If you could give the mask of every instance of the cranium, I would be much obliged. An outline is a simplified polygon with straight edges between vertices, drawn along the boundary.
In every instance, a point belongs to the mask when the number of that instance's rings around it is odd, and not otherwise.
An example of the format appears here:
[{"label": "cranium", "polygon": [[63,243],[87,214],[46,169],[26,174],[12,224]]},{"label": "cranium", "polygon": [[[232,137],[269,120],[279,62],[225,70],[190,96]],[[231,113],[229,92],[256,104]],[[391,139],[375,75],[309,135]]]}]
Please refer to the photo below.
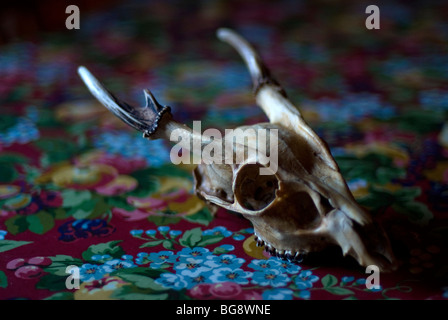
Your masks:
[{"label": "cranium", "polygon": [[[339,246],[343,254],[351,256],[362,266],[377,265],[383,272],[396,269],[396,262],[388,238],[383,230],[364,209],[357,204],[339,170],[325,142],[307,125],[298,109],[290,102],[281,86],[271,77],[270,73],[252,46],[234,31],[227,29],[218,29],[217,37],[232,45],[240,54],[247,66],[253,82],[256,101],[268,116],[269,122],[250,126],[255,129],[277,130],[277,140],[269,143],[278,143],[278,161],[276,169],[267,174],[260,174],[260,169],[269,170],[265,156],[268,146],[257,146],[264,152],[249,153],[241,163],[232,163],[233,155],[224,154],[221,162],[204,161],[194,169],[195,187],[196,194],[208,203],[239,213],[249,220],[253,225],[257,242],[273,255],[300,262],[307,253],[318,252],[330,246]],[[170,139],[172,133],[176,131],[178,136],[198,142],[203,147],[212,144],[224,144],[227,137],[221,140],[204,138],[201,134],[174,120],[169,107],[160,105],[149,90],[144,90],[147,102],[145,107],[134,107],[122,101],[106,90],[86,68],[80,66],[79,73],[93,95],[112,112],[132,127],[143,132],[144,137],[150,139]],[[233,151],[242,148],[247,151],[251,148],[248,144],[233,143]]]}]

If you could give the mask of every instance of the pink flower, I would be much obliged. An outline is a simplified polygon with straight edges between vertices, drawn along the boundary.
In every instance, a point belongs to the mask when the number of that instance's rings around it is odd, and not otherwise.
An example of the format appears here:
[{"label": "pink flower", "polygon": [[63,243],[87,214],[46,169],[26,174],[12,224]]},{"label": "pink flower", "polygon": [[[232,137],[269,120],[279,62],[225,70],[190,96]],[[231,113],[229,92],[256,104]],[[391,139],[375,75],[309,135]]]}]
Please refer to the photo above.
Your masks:
[{"label": "pink flower", "polygon": [[184,189],[180,189],[173,192],[162,194],[153,194],[151,197],[141,198],[129,196],[126,201],[137,209],[129,211],[119,208],[114,208],[113,212],[121,215],[129,221],[136,221],[144,219],[152,215],[161,215],[165,214],[164,211],[168,211],[176,213],[180,215],[186,215],[193,214],[202,209],[204,205],[201,200]]},{"label": "pink flower", "polygon": [[199,284],[192,288],[189,292],[190,296],[194,298],[203,300],[218,299],[239,299],[242,293],[242,289],[240,285],[236,283],[230,282],[221,282],[223,283],[203,284]]}]

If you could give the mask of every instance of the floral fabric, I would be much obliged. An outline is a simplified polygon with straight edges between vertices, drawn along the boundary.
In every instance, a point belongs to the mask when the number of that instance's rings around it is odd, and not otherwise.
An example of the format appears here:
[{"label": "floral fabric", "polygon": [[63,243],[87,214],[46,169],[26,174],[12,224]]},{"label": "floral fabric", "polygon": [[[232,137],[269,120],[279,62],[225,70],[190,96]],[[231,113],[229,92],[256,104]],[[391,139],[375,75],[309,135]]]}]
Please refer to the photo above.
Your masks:
[{"label": "floral fabric", "polygon": [[[82,15],[81,30],[55,32],[34,42],[18,41],[1,46],[0,61],[0,299],[196,299],[285,300],[300,299],[448,299],[447,245],[448,241],[448,128],[447,121],[448,30],[441,14],[447,5],[416,2],[413,6],[390,2],[381,6],[381,30],[365,29],[366,10],[355,1],[318,7],[306,2],[217,2],[129,1],[97,13]],[[93,100],[75,71],[80,64],[88,67],[117,95],[136,104],[143,103],[142,89],[149,87],[161,103],[170,105],[177,120],[186,123],[201,119],[203,129],[211,127],[224,129],[268,120],[254,101],[246,68],[235,52],[217,40],[213,32],[221,26],[233,26],[254,44],[311,126],[327,141],[353,194],[386,229],[401,265],[397,272],[380,274],[380,286],[368,290],[369,275],[351,259],[331,250],[297,265],[271,256],[255,243],[251,224],[242,217],[221,209],[214,213],[193,193],[192,165],[173,165],[169,159],[170,144],[165,141],[146,141]],[[74,274],[79,275],[79,288],[72,288]]]}]

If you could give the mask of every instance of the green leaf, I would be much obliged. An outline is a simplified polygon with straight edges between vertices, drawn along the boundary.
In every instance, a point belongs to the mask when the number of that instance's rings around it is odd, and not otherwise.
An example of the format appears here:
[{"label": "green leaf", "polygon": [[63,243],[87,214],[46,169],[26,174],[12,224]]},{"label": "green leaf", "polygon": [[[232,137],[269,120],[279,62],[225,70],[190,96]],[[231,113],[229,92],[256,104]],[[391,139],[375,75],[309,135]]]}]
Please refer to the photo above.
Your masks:
[{"label": "green leaf", "polygon": [[345,295],[354,294],[354,292],[346,288],[338,287],[326,287],[325,290],[332,294],[337,295]]},{"label": "green leaf", "polygon": [[77,151],[76,145],[72,142],[68,140],[64,139],[56,138],[42,138],[33,143],[39,148],[39,149],[43,151],[49,164],[59,162],[70,159]]},{"label": "green leaf", "polygon": [[43,270],[47,272],[58,276],[64,276],[66,277],[70,274],[66,273],[66,268],[71,265],[81,266],[84,262],[80,259],[76,259],[70,256],[66,255],[57,255],[49,258],[52,260],[52,264]]},{"label": "green leaf", "polygon": [[99,196],[96,196],[79,204],[71,209],[68,213],[76,219],[78,220],[83,219],[90,219],[95,218],[105,213],[110,209],[104,198]]},{"label": "green leaf", "polygon": [[196,223],[207,226],[213,219],[213,217],[207,207],[204,207],[204,208],[200,210],[194,214],[185,216],[184,219],[191,222]]},{"label": "green leaf", "polygon": [[163,226],[171,224],[175,224],[182,220],[182,218],[174,215],[175,216],[165,215],[160,216],[154,215],[150,215],[147,220],[157,225],[158,226]]},{"label": "green leaf", "polygon": [[150,241],[143,244],[138,248],[153,247],[161,244],[164,240],[156,240],[154,241]]},{"label": "green leaf", "polygon": [[174,249],[174,245],[173,245],[172,241],[168,240],[164,240],[162,244],[165,249],[172,250]]},{"label": "green leaf", "polygon": [[224,239],[224,236],[220,235],[211,235],[209,236],[203,236],[201,240],[195,245],[201,247],[217,243]]},{"label": "green leaf", "polygon": [[336,277],[330,274],[328,274],[321,279],[321,280],[323,287],[331,287],[337,284],[338,281]]},{"label": "green leaf", "polygon": [[398,212],[407,216],[411,222],[422,226],[427,225],[429,221],[433,218],[433,214],[426,205],[426,204],[418,202],[412,201],[414,202],[405,203],[401,205],[394,205],[393,208]]},{"label": "green leaf", "polygon": [[29,224],[29,225],[28,229],[32,232],[41,235],[47,232],[53,228],[55,224],[54,221],[54,217],[49,213],[45,211],[42,210],[37,213],[32,215],[27,216],[26,220]]},{"label": "green leaf", "polygon": [[74,294],[73,292],[69,292],[65,291],[66,292],[59,292],[52,295],[44,299],[45,300],[74,300]]},{"label": "green leaf", "polygon": [[165,300],[169,297],[168,293],[163,293],[157,294],[147,293],[146,291],[136,288],[133,286],[123,286],[113,291],[112,298],[116,298],[122,300]]},{"label": "green leaf", "polygon": [[6,220],[5,224],[9,233],[13,235],[17,235],[19,233],[23,232],[28,229],[29,224],[27,221],[27,216],[16,215],[10,218],[11,219]]},{"label": "green leaf", "polygon": [[127,193],[128,196],[143,197],[147,196],[151,193],[155,192],[159,187],[159,180],[153,176],[154,170],[149,168],[141,170],[139,170],[129,174],[137,180],[138,184],[137,188]]},{"label": "green leaf", "polygon": [[4,272],[0,270],[0,288],[7,288],[8,284],[8,280]]},{"label": "green leaf", "polygon": [[123,210],[131,211],[135,209],[135,207],[131,205],[127,202],[126,198],[121,197],[117,196],[111,196],[106,199],[107,204],[111,207],[125,209]]},{"label": "green leaf", "polygon": [[121,242],[121,240],[114,240],[116,241],[112,241],[105,243],[103,243],[92,245],[85,251],[82,254],[83,259],[86,260],[91,261],[92,256],[97,255],[109,255],[113,257],[114,258],[119,258],[124,254],[125,254],[124,250],[117,244]]},{"label": "green leaf", "polygon": [[47,274],[43,276],[42,276],[39,281],[36,285],[36,289],[46,289],[52,291],[62,291],[67,289],[66,286],[66,278],[68,274],[63,275],[65,276],[61,276],[54,274]]},{"label": "green leaf", "polygon": [[202,232],[200,228],[198,228],[200,227],[185,231],[183,235],[179,240],[179,242],[182,246],[191,248],[194,247],[201,241],[202,237]]},{"label": "green leaf", "polygon": [[5,252],[19,247],[25,245],[32,243],[33,242],[27,241],[23,241],[5,240],[0,240],[0,252]]},{"label": "green leaf", "polygon": [[135,274],[120,274],[120,278],[133,284],[138,287],[142,289],[150,289],[154,291],[166,291],[166,288],[165,288],[158,284],[151,278],[143,275]]},{"label": "green leaf", "polygon": [[77,191],[79,190],[68,189],[66,189],[60,192],[63,199],[63,202],[62,207],[75,207],[79,205],[85,201],[91,199],[91,192],[87,190]]},{"label": "green leaf", "polygon": [[9,183],[15,180],[18,176],[17,170],[15,169],[13,165],[9,164],[0,163],[0,182],[3,183]]}]

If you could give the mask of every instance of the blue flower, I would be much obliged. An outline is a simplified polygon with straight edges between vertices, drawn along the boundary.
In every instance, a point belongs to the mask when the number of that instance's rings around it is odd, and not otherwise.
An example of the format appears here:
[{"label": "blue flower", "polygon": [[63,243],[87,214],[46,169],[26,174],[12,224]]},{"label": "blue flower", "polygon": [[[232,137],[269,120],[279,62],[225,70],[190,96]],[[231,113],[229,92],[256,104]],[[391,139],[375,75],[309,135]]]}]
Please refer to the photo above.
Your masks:
[{"label": "blue flower", "polygon": [[182,231],[178,230],[171,230],[170,229],[169,234],[172,238],[174,238],[180,235],[181,233],[182,235]]},{"label": "blue flower", "polygon": [[262,286],[266,286],[281,287],[286,286],[290,279],[288,276],[277,269],[266,269],[264,270],[258,270],[253,273],[252,282],[252,283],[257,284]]},{"label": "blue flower", "polygon": [[145,231],[146,235],[151,236],[151,237],[156,235],[157,231],[153,229],[149,229],[151,230],[147,230]]},{"label": "blue flower", "polygon": [[99,261],[100,263],[104,261],[112,259],[113,258],[109,255],[93,255],[91,258],[91,260],[95,261]]},{"label": "blue flower", "polygon": [[186,289],[190,289],[199,284],[204,283],[209,283],[210,281],[209,277],[210,271],[208,272],[204,272],[197,275],[193,277],[187,276],[183,276],[183,278],[187,283]]},{"label": "blue flower", "polygon": [[4,240],[7,233],[8,232],[4,230],[0,230],[0,240]]},{"label": "blue flower", "polygon": [[102,266],[91,264],[85,264],[80,267],[79,271],[80,276],[80,280],[84,282],[88,282],[101,279],[107,273],[102,267]]},{"label": "blue flower", "polygon": [[296,285],[299,290],[303,290],[308,289],[313,287],[313,283],[320,279],[319,278],[318,276],[312,274],[312,271],[308,270],[306,271],[302,271],[295,279],[295,283]]},{"label": "blue flower", "polygon": [[241,258],[237,258],[235,255],[227,254],[223,254],[219,256],[212,255],[207,257],[208,261],[205,262],[206,265],[209,265],[215,267],[227,267],[233,269],[240,268],[245,261],[245,260]]},{"label": "blue flower", "polygon": [[183,276],[178,274],[168,273],[169,272],[165,273],[162,273],[159,278],[156,279],[155,282],[161,285],[166,288],[170,288],[176,290],[181,290],[188,287],[189,284]]},{"label": "blue flower", "polygon": [[232,232],[226,229],[226,227],[220,226],[215,227],[215,228],[203,231],[203,235],[219,235],[224,237],[228,237],[232,235]]},{"label": "blue flower", "polygon": [[228,244],[225,244],[221,245],[217,248],[222,248],[224,250],[228,252],[232,251],[236,248],[232,245]]},{"label": "blue flower", "polygon": [[244,285],[249,283],[248,278],[251,277],[252,273],[250,272],[243,271],[242,269],[233,269],[228,267],[224,267],[222,268],[214,269],[211,276],[209,278],[213,283],[226,282],[233,282]]},{"label": "blue flower", "polygon": [[191,258],[205,259],[212,254],[208,249],[201,247],[196,247],[192,248],[184,248],[180,251],[178,252],[179,260],[182,261],[186,259]]},{"label": "blue flower", "polygon": [[135,262],[139,265],[145,264],[151,262],[151,260],[149,260],[149,254],[145,252],[141,252],[137,254],[137,259],[136,257]]},{"label": "blue flower", "polygon": [[341,280],[342,282],[347,283],[351,282],[355,279],[354,278],[353,276],[344,276],[346,277],[342,277]]},{"label": "blue flower", "polygon": [[279,288],[280,289],[275,288],[277,289],[272,289],[264,291],[262,294],[262,298],[265,300],[292,300],[293,298],[293,291],[289,289]]},{"label": "blue flower", "polygon": [[245,237],[243,235],[239,234],[235,234],[232,238],[235,240],[240,241],[245,239]]},{"label": "blue flower", "polygon": [[273,269],[277,268],[281,266],[281,263],[279,259],[274,258],[270,258],[267,260],[252,260],[250,264],[248,264],[248,267],[252,268],[252,269],[261,271],[266,270]]},{"label": "blue flower", "polygon": [[132,236],[137,236],[142,234],[143,232],[143,230],[139,229],[137,230],[131,230],[130,233]]},{"label": "blue flower", "polygon": [[168,226],[161,226],[157,228],[158,231],[163,234],[163,233],[167,233],[170,229],[170,227]]},{"label": "blue flower", "polygon": [[191,258],[187,258],[182,261],[175,263],[173,268],[179,274],[190,277],[196,277],[202,273],[206,272],[211,270],[212,268],[204,263],[204,259],[199,259],[193,258],[189,257]]},{"label": "blue flower", "polygon": [[366,279],[364,278],[360,278],[356,280],[355,283],[359,285],[365,285],[366,281]]},{"label": "blue flower", "polygon": [[168,263],[172,263],[176,261],[177,257],[172,251],[161,251],[157,253],[153,252],[149,254],[149,260],[156,264]]},{"label": "blue flower", "polygon": [[383,289],[381,285],[376,286],[378,285],[371,285],[371,287],[366,289],[370,290],[368,291],[374,292],[378,292],[383,290]]},{"label": "blue flower", "polygon": [[280,264],[280,267],[284,269],[282,270],[287,273],[292,274],[298,273],[301,269],[301,267],[294,263],[292,263],[286,260],[279,260]]},{"label": "blue flower", "polygon": [[136,266],[132,261],[126,260],[116,259],[115,259],[108,261],[102,265],[103,270],[107,273],[109,273],[123,269],[136,267]]},{"label": "blue flower", "polygon": [[303,299],[309,299],[311,295],[310,291],[306,290],[301,290],[303,291],[299,291],[298,297],[302,298]]}]

